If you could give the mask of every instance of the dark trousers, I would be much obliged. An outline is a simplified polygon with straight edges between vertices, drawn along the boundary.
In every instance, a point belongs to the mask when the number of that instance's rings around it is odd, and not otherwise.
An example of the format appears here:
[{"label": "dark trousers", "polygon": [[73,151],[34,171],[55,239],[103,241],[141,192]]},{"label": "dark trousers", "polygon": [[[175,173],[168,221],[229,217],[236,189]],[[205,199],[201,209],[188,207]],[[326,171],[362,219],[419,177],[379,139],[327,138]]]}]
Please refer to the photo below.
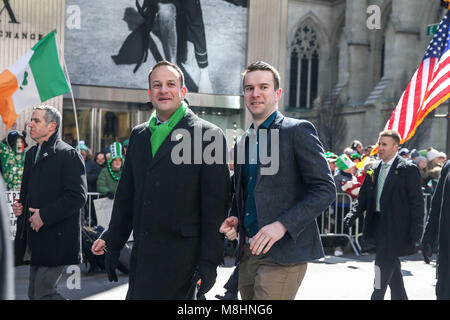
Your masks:
[{"label": "dark trousers", "polygon": [[28,296],[30,300],[66,300],[62,295],[57,292],[57,284],[63,273],[65,266],[49,267],[30,266],[30,274],[29,281]]},{"label": "dark trousers", "polygon": [[239,265],[237,265],[234,270],[226,284],[224,286],[225,289],[229,292],[237,295],[238,291],[238,287],[239,269]]},{"label": "dark trousers", "polygon": [[374,290],[371,297],[371,300],[383,300],[388,286],[390,287],[391,295],[391,300],[406,300],[408,299],[404,285],[401,270],[401,264],[398,257],[392,257],[387,254],[387,250],[388,244],[386,240],[386,223],[383,215],[377,217],[376,234],[376,247],[375,270]]}]

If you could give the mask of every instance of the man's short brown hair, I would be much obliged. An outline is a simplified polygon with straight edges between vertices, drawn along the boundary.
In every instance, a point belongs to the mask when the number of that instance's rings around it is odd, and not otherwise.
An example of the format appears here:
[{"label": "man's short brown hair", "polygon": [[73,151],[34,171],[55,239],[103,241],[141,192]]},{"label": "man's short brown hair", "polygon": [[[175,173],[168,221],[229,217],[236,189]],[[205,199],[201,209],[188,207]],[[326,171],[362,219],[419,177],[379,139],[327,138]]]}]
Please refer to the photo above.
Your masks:
[{"label": "man's short brown hair", "polygon": [[150,84],[150,78],[153,71],[157,68],[161,66],[169,66],[173,68],[178,72],[181,85],[181,89],[182,88],[185,86],[184,75],[182,71],[177,65],[165,60],[164,60],[157,62],[150,70],[150,71],[148,75],[148,80]]},{"label": "man's short brown hair", "polygon": [[280,87],[280,76],[278,71],[271,65],[263,61],[259,61],[252,63],[247,66],[242,75],[243,75],[243,88],[246,74],[253,71],[268,71],[272,72],[274,79],[274,89],[275,91],[279,89]]},{"label": "man's short brown hair", "polygon": [[398,131],[394,130],[383,130],[383,131],[379,133],[379,138],[382,137],[390,137],[394,140],[397,145],[400,145],[401,143],[401,137]]}]

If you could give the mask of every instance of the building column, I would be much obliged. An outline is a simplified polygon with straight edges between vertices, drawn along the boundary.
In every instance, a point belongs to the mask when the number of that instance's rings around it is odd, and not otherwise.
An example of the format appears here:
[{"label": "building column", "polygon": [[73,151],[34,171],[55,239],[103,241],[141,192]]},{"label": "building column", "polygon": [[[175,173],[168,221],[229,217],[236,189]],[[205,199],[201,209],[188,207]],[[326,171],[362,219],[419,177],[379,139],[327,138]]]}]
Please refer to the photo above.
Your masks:
[{"label": "building column", "polygon": [[[274,66],[279,71],[281,79],[281,88],[284,88],[285,78],[285,68],[286,50],[287,16],[288,0],[249,0],[248,36],[247,49],[247,64],[261,60],[266,62]],[[251,116],[246,109],[245,122],[246,129],[251,123]],[[280,111],[283,111],[284,107],[283,99],[287,97],[282,98],[279,104]]]},{"label": "building column", "polygon": [[346,14],[344,31],[348,47],[348,55],[349,59],[348,66],[349,75],[348,82],[348,90],[349,104],[362,104],[365,100],[370,92],[370,77],[367,65],[370,53],[368,35],[368,29],[366,25],[367,17],[367,0],[346,0]]}]

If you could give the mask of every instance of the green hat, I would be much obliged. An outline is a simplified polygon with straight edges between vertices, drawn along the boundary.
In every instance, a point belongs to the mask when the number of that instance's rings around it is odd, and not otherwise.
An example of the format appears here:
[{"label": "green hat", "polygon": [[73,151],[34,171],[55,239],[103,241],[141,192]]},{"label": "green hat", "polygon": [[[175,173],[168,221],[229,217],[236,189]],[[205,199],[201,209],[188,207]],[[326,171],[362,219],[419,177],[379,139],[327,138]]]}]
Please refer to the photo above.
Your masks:
[{"label": "green hat", "polygon": [[336,165],[338,169],[342,171],[353,167],[357,165],[350,159],[348,155],[344,154],[343,154],[339,156],[336,162]]},{"label": "green hat", "polygon": [[351,160],[359,159],[359,160],[361,159],[361,155],[360,154],[356,152],[356,153],[351,154]]},{"label": "green hat", "polygon": [[87,146],[83,143],[80,143],[75,149],[78,151],[85,150],[83,151],[89,152],[89,150]]},{"label": "green hat", "polygon": [[126,147],[127,147],[129,143],[129,139],[127,139],[123,142],[123,146]]},{"label": "green hat", "polygon": [[123,160],[122,150],[122,146],[120,142],[113,142],[110,146],[110,158],[109,163],[112,162],[115,158],[119,158],[119,157]]},{"label": "green hat", "polygon": [[325,153],[325,156],[328,161],[336,161],[338,158],[338,156],[334,153],[330,151],[329,151]]},{"label": "green hat", "polygon": [[422,156],[427,157],[428,150],[426,149],[421,149],[423,150],[419,150],[419,154]]}]

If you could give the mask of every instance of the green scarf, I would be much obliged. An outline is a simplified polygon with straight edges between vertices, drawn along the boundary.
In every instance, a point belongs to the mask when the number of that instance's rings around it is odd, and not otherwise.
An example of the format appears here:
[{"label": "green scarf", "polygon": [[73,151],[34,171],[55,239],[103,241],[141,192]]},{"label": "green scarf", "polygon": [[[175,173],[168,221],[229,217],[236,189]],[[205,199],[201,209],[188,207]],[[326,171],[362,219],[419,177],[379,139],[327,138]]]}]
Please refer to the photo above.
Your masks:
[{"label": "green scarf", "polygon": [[150,140],[152,148],[152,153],[153,157],[154,157],[159,148],[173,129],[178,123],[186,114],[188,109],[187,103],[183,101],[180,106],[170,118],[168,121],[159,125],[156,125],[156,109],[152,114],[149,120],[149,129],[151,133],[151,137]]}]

